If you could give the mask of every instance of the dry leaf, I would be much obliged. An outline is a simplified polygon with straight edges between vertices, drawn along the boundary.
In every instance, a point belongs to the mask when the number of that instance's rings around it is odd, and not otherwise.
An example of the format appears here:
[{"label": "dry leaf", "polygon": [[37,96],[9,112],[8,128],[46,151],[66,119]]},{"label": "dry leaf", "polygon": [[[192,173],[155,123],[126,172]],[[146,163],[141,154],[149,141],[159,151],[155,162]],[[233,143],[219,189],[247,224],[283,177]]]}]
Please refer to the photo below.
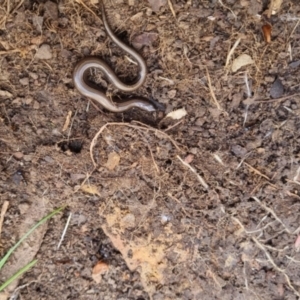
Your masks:
[{"label": "dry leaf", "polygon": [[87,193],[100,196],[100,195],[96,186],[92,185],[83,185],[82,187],[81,185],[81,190]]},{"label": "dry leaf", "polygon": [[108,155],[108,159],[105,165],[106,168],[110,170],[112,170],[117,166],[119,165],[120,157],[116,152],[113,152]]},{"label": "dry leaf", "polygon": [[271,38],[272,26],[270,24],[266,24],[262,26],[262,29],[265,41],[267,42],[265,43],[269,43],[271,42]]},{"label": "dry leaf", "polygon": [[109,265],[101,261],[100,261],[93,267],[92,276],[93,280],[97,283],[100,283],[102,279],[102,274],[103,274],[109,270]]},{"label": "dry leaf", "polygon": [[233,61],[232,66],[232,71],[235,72],[244,66],[251,64],[255,63],[254,62],[251,57],[247,54],[242,54],[239,56]]},{"label": "dry leaf", "polygon": [[181,108],[183,109],[179,109],[171,112],[166,115],[166,118],[169,117],[175,120],[178,120],[185,116],[187,114],[187,110],[186,112],[185,108]]}]

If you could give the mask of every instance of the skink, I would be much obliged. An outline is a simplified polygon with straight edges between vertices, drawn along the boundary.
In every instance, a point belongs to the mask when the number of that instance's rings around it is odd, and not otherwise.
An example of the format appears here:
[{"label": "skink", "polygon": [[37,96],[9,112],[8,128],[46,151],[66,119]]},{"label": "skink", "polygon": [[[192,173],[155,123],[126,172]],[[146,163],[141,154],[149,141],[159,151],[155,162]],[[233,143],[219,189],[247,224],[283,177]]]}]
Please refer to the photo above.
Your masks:
[{"label": "skink", "polygon": [[[102,20],[105,28],[108,35],[113,41],[116,44],[127,53],[132,56],[139,66],[139,76],[137,81],[131,85],[124,84],[115,74],[113,70],[101,59],[94,57],[86,57],[78,62],[73,72],[73,81],[76,88],[82,95],[94,100],[108,110],[114,112],[123,112],[131,108],[136,107],[151,112],[157,109],[154,104],[141,98],[137,97],[121,103],[114,103],[102,92],[94,87],[94,85],[90,83],[87,77],[87,71],[91,68],[97,68],[101,70],[109,82],[121,91],[128,92],[134,91],[144,83],[147,73],[147,68],[144,59],[133,49],[128,46],[118,39],[109,26],[106,16],[104,5],[102,3]],[[162,106],[159,103],[158,106]]]}]

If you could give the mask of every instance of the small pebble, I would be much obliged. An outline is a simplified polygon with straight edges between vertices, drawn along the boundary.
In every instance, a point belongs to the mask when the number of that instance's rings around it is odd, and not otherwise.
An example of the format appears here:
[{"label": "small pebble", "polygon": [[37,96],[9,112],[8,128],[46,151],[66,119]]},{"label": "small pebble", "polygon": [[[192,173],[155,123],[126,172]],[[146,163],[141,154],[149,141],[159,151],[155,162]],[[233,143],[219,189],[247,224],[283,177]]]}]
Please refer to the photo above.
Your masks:
[{"label": "small pebble", "polygon": [[248,150],[243,147],[239,145],[233,145],[231,149],[232,152],[238,157],[244,157],[247,152],[247,151]]},{"label": "small pebble", "polygon": [[288,65],[292,68],[298,68],[300,65],[300,60],[293,62]]},{"label": "small pebble", "polygon": [[282,96],[284,92],[284,88],[280,79],[278,78],[277,78],[272,85],[271,89],[270,90],[270,96],[274,99],[278,98]]},{"label": "small pebble", "polygon": [[25,86],[29,84],[29,79],[30,78],[26,77],[21,79],[18,81],[22,84],[21,85]]},{"label": "small pebble", "polygon": [[13,155],[13,157],[19,160],[21,160],[23,157],[23,153],[21,152],[15,152]]}]

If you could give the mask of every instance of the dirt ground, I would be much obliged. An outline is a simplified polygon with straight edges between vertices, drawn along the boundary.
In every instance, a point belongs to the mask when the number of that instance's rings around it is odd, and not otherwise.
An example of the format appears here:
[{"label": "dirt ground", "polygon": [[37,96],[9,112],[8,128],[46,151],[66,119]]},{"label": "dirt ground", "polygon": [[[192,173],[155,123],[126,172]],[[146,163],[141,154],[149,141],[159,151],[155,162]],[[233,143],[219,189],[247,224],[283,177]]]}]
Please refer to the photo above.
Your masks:
[{"label": "dirt ground", "polygon": [[[183,0],[106,0],[105,5],[110,25],[120,38],[137,49],[146,60],[149,71],[146,82],[135,94],[154,99],[167,107],[165,111],[150,113],[135,109],[122,113],[112,113],[83,97],[75,90],[72,81],[72,69],[80,59],[89,55],[99,56],[109,63],[123,81],[128,82],[136,77],[138,68],[107,36],[102,23],[100,5],[97,0],[24,1],[0,0],[0,184],[1,208],[7,200],[9,204],[2,225],[0,249],[1,257],[37,221],[56,208],[66,205],[65,209],[38,230],[24,243],[1,271],[0,278],[2,282],[33,259],[39,259],[35,266],[0,295],[0,299],[154,299],[300,299],[300,223],[300,147],[298,130],[300,126],[300,25],[300,6],[297,0],[284,0],[279,10],[270,11],[268,0]],[[114,95],[123,96],[103,80],[99,71],[92,69],[93,80]],[[248,65],[235,67],[243,54],[247,54]],[[69,218],[66,234],[58,246]]]}]

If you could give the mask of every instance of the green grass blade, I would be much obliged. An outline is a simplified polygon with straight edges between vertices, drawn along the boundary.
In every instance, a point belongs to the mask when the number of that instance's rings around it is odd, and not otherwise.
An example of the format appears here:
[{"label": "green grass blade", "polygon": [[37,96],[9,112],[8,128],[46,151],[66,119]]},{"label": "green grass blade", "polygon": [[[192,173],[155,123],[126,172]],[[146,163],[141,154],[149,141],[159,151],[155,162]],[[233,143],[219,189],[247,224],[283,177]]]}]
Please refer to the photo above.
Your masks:
[{"label": "green grass blade", "polygon": [[37,228],[53,216],[63,210],[66,207],[61,207],[57,209],[43,218],[30,229],[12,248],[11,247],[5,256],[0,260],[0,271],[10,256],[13,252],[28,236]]},{"label": "green grass blade", "polygon": [[21,269],[16,273],[0,286],[0,292],[13,281],[28,270],[33,266],[36,264],[37,260],[33,260],[24,267]]}]

